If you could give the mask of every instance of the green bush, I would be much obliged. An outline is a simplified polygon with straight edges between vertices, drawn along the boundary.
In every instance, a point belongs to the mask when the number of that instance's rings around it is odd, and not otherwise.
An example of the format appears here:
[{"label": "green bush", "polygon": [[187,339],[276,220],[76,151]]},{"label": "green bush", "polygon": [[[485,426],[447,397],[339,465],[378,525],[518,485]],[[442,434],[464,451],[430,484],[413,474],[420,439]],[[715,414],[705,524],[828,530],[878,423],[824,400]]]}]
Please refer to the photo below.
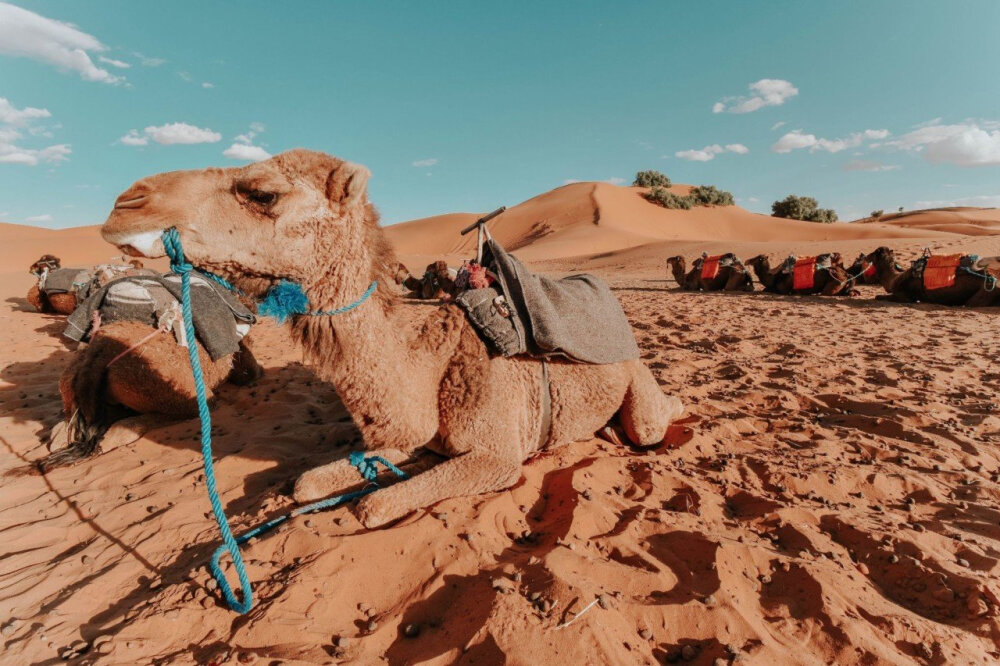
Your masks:
[{"label": "green bush", "polygon": [[731,206],[735,204],[734,198],[731,192],[717,189],[714,185],[701,185],[692,188],[689,196],[695,205],[707,206],[711,205],[720,206]]},{"label": "green bush", "polygon": [[649,201],[668,209],[690,209],[694,203],[690,197],[685,197],[679,196],[661,187],[654,187],[646,196]]},{"label": "green bush", "polygon": [[873,220],[878,221],[884,214],[884,210],[880,209],[871,212],[870,216]]},{"label": "green bush", "polygon": [[638,171],[632,186],[647,187],[670,187],[671,183],[670,179],[663,173],[654,170]]},{"label": "green bush", "polygon": [[772,205],[772,214],[777,217],[824,223],[836,222],[838,218],[834,210],[830,209],[819,209],[817,200],[811,197],[800,197],[793,194],[780,201],[775,201]]}]

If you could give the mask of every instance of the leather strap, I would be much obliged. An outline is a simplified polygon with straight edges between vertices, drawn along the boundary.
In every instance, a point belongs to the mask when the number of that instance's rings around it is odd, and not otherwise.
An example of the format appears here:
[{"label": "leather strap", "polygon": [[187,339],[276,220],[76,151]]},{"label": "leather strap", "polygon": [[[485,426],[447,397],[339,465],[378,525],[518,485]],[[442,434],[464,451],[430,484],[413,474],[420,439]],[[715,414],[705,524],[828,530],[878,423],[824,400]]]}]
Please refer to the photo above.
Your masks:
[{"label": "leather strap", "polygon": [[551,434],[552,406],[551,392],[547,366],[547,361],[543,359],[541,362],[541,424],[539,438],[536,450],[543,450],[548,443]]}]

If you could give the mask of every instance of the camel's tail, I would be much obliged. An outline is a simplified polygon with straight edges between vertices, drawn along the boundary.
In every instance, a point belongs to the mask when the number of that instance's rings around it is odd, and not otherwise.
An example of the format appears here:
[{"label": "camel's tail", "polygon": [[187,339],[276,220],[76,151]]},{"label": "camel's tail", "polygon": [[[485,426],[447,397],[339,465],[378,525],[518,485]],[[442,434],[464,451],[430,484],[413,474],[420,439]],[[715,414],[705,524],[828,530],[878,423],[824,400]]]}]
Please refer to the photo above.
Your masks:
[{"label": "camel's tail", "polygon": [[107,387],[108,365],[121,352],[117,345],[102,344],[98,342],[88,346],[84,352],[85,358],[78,364],[76,372],[72,378],[71,385],[75,407],[68,424],[69,447],[53,453],[37,462],[38,468],[43,472],[80,461],[99,452],[101,440],[111,425],[109,416],[106,392]]}]

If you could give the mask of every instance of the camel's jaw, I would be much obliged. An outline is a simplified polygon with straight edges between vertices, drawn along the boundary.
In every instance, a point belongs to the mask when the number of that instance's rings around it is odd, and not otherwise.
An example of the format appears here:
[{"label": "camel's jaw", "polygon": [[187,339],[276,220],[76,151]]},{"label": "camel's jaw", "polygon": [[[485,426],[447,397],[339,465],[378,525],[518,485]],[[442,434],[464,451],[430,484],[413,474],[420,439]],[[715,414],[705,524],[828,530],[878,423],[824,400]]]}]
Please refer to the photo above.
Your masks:
[{"label": "camel's jaw", "polygon": [[116,232],[102,229],[102,235],[106,241],[116,246],[124,253],[130,256],[137,257],[156,258],[165,256],[165,250],[162,239],[163,230],[155,230],[140,232]]}]

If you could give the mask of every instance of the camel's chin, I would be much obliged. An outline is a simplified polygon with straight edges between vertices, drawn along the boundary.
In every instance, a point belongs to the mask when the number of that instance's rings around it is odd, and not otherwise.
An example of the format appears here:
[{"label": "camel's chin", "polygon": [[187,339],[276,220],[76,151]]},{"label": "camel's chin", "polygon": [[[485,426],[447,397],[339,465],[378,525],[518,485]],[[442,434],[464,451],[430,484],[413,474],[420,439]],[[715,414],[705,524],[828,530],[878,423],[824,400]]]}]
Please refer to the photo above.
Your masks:
[{"label": "camel's chin", "polygon": [[124,253],[131,257],[158,258],[166,255],[162,237],[162,231],[157,230],[143,232],[131,233],[105,234],[105,240],[115,245]]}]

